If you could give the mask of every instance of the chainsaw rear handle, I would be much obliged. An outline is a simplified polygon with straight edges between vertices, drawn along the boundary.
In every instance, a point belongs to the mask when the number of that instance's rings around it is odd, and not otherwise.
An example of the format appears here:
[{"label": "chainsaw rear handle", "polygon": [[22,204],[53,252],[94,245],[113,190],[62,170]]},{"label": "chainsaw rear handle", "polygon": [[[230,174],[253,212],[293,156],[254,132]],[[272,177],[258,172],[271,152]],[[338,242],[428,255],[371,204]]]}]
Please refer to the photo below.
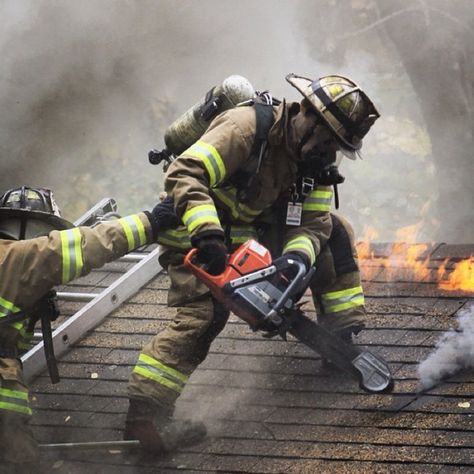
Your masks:
[{"label": "chainsaw rear handle", "polygon": [[204,268],[194,263],[195,258],[198,251],[198,248],[192,248],[186,255],[184,259],[184,265],[190,269],[192,273],[212,289],[217,290],[221,288],[223,280],[227,274],[228,267],[227,266],[223,273],[216,275],[212,275],[207,272]]}]

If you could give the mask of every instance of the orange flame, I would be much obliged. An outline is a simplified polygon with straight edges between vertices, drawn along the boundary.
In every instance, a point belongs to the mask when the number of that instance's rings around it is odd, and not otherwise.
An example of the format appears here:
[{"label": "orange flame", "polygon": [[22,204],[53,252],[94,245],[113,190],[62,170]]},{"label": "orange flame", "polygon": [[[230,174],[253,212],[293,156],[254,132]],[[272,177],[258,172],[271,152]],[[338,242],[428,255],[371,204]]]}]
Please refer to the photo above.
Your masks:
[{"label": "orange flame", "polygon": [[[471,255],[469,259],[463,260],[457,263],[452,272],[447,275],[447,281],[439,281],[439,288],[450,291],[453,290],[460,290],[470,292],[474,292],[474,255]],[[438,275],[439,279],[442,280],[444,276],[444,272],[445,268],[443,268],[443,272],[441,276],[438,270]],[[445,263],[443,267],[446,267]]]},{"label": "orange flame", "polygon": [[401,228],[397,233],[397,243],[391,245],[391,252],[389,257],[376,257],[370,245],[380,234],[372,227],[365,227],[362,241],[357,243],[358,259],[364,261],[361,271],[364,279],[371,280],[383,269],[385,281],[432,281],[431,278],[436,277],[438,288],[447,291],[459,291],[474,292],[474,254],[469,258],[459,262],[451,268],[448,268],[449,259],[445,260],[437,270],[430,268],[429,245],[415,243],[419,232],[423,225],[422,221],[421,223]]}]

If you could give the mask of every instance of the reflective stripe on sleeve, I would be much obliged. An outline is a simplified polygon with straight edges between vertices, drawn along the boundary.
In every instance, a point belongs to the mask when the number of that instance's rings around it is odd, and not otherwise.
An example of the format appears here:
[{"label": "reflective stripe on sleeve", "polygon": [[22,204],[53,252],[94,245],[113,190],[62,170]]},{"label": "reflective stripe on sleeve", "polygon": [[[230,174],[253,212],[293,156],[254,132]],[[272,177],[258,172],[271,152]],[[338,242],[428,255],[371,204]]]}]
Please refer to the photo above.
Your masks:
[{"label": "reflective stripe on sleeve", "polygon": [[186,229],[169,229],[167,230],[158,232],[157,241],[159,244],[182,249],[191,249],[191,243],[189,235]]},{"label": "reflective stripe on sleeve", "polygon": [[309,237],[303,235],[299,235],[294,237],[287,242],[283,250],[283,254],[288,253],[294,251],[302,251],[309,256],[311,265],[313,265],[315,261],[316,257],[312,241]]},{"label": "reflective stripe on sleeve", "polygon": [[258,240],[258,235],[255,228],[251,226],[239,226],[235,225],[231,227],[231,231],[230,235],[232,244],[241,244],[251,239]]},{"label": "reflective stripe on sleeve", "polygon": [[138,215],[132,215],[125,217],[118,220],[122,226],[126,236],[128,245],[128,251],[133,250],[141,246],[146,244],[146,238],[145,229],[143,224]]},{"label": "reflective stripe on sleeve", "polygon": [[183,217],[183,221],[187,228],[189,233],[191,233],[199,226],[205,224],[216,224],[220,226],[220,223],[215,206],[212,204],[206,204],[193,207],[186,212]]},{"label": "reflective stripe on sleeve", "polygon": [[212,191],[216,198],[226,206],[229,210],[233,218],[245,222],[252,222],[263,211],[260,209],[253,209],[246,205],[240,202],[237,197],[237,190],[233,186],[228,188],[214,188]]},{"label": "reflective stripe on sleeve", "polygon": [[186,150],[184,151],[182,155],[194,157],[200,159],[203,163],[208,173],[210,180],[210,186],[214,186],[223,181],[226,172],[224,163],[219,153],[213,145],[199,140]]},{"label": "reflective stripe on sleeve", "polygon": [[304,200],[303,205],[303,210],[312,211],[316,211],[325,212],[330,211],[333,192],[331,191],[315,190],[310,193],[308,197]]},{"label": "reflective stripe on sleeve", "polygon": [[31,408],[29,407],[28,394],[29,393],[25,392],[3,388],[0,387],[0,410],[4,410],[23,414],[31,416],[32,412]]},{"label": "reflective stripe on sleeve", "polygon": [[[157,241],[159,244],[174,248],[183,249],[189,249],[192,247],[189,235],[186,229],[170,229],[158,233]],[[230,235],[232,244],[236,245],[241,244],[251,239],[258,240],[258,235],[254,227],[243,225],[232,225]]]},{"label": "reflective stripe on sleeve", "polygon": [[189,377],[147,355],[142,353],[139,357],[138,361],[133,371],[135,373],[152,380],[166,387],[179,393],[182,391]]},{"label": "reflective stripe on sleeve", "polygon": [[326,313],[334,313],[343,311],[364,305],[364,297],[363,290],[361,286],[327,293],[321,295],[322,305]]},{"label": "reflective stripe on sleeve", "polygon": [[82,238],[80,230],[78,228],[74,228],[63,231],[60,231],[61,244],[62,248],[62,282],[66,283],[80,276],[83,268],[83,259],[81,242]]}]

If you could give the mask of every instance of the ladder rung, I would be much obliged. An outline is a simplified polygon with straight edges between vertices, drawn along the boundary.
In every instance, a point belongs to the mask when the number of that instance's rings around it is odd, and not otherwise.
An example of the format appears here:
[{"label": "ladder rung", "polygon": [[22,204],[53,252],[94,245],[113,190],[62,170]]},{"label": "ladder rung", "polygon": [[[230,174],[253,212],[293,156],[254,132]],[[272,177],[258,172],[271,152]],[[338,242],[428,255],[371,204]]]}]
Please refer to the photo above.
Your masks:
[{"label": "ladder rung", "polygon": [[69,301],[73,301],[86,302],[90,301],[99,295],[101,294],[99,293],[85,293],[63,292],[57,292],[57,295],[59,299]]},{"label": "ladder rung", "polygon": [[125,255],[119,259],[117,260],[124,262],[137,262],[142,260],[149,254],[147,253],[130,253]]}]

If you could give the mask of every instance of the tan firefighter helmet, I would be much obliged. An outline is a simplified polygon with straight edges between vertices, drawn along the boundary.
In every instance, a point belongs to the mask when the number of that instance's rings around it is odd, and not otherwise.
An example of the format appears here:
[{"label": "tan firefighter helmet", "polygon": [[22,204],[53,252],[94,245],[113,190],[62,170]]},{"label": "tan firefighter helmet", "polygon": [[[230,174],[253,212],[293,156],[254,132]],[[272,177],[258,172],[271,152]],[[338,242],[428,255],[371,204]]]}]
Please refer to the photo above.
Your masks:
[{"label": "tan firefighter helmet", "polygon": [[53,230],[64,230],[73,227],[73,224],[62,218],[58,207],[55,201],[51,190],[44,188],[32,188],[24,186],[6,191],[0,198],[0,238],[18,240],[28,239],[47,234]]},{"label": "tan firefighter helmet", "polygon": [[302,94],[310,103],[325,123],[334,133],[342,148],[350,152],[355,152],[361,148],[363,138],[380,115],[372,102],[364,92],[350,79],[337,75],[326,76],[313,80],[293,74],[286,75],[286,80]]}]

